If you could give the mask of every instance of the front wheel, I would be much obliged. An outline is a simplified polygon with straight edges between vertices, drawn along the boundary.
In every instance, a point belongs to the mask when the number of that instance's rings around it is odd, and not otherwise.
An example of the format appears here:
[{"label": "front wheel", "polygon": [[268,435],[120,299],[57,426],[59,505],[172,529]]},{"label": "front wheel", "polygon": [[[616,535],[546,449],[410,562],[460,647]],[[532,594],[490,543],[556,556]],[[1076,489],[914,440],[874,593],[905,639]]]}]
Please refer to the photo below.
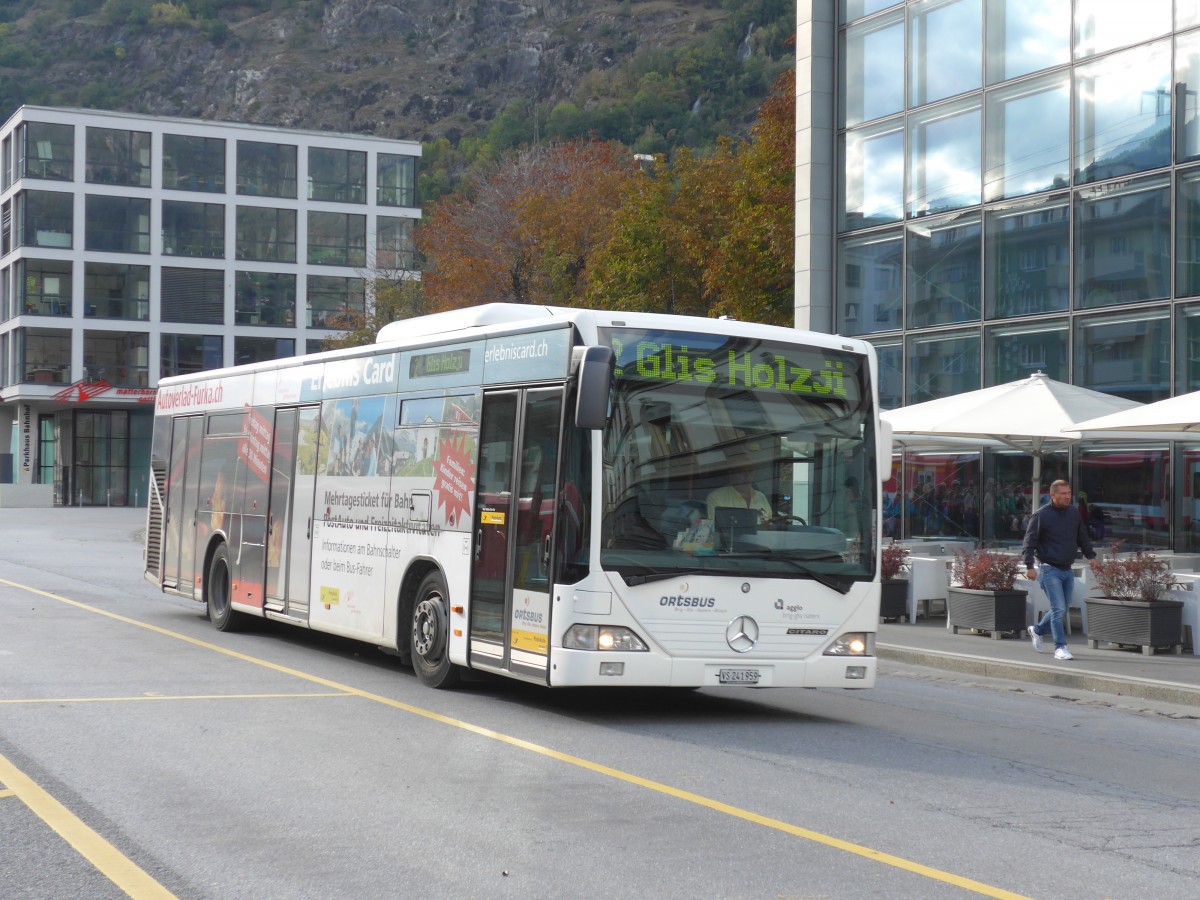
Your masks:
[{"label": "front wheel", "polygon": [[237,631],[244,625],[246,618],[245,614],[233,610],[231,600],[231,579],[228,546],[222,542],[215,550],[209,565],[204,590],[208,615],[211,622],[219,630],[225,632]]},{"label": "front wheel", "polygon": [[421,581],[413,605],[410,642],[412,663],[416,674],[424,684],[434,688],[448,688],[456,686],[460,679],[460,671],[450,661],[448,652],[450,611],[444,579],[439,572],[433,571]]}]

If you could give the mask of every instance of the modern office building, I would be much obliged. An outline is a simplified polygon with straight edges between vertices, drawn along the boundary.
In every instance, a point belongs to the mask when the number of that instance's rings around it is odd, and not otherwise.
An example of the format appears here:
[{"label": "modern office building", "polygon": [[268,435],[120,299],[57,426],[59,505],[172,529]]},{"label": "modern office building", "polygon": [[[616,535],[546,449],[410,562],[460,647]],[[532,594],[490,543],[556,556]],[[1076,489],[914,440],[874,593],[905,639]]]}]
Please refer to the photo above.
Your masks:
[{"label": "modern office building", "polygon": [[419,215],[414,187],[420,143],[363,136],[84,110],[25,106],[0,129],[0,505],[138,505],[146,502],[151,413],[158,379],[171,375],[311,352],[320,348],[338,312],[363,308],[373,273],[412,270],[412,229]]},{"label": "modern office building", "polygon": [[[816,0],[799,4],[797,102],[797,325],[868,338],[880,352],[885,409],[1019,379],[1035,372],[1141,402],[1200,390],[1200,3],[1196,0]],[[1046,463],[1049,476],[1068,476],[1104,521],[1091,523],[1093,532],[1139,545],[1200,551],[1200,447],[1168,442],[1084,443]],[[1022,503],[1028,510],[1031,460],[1019,453],[906,454],[895,476],[889,529],[898,535],[960,534],[998,541],[1017,537]]]}]

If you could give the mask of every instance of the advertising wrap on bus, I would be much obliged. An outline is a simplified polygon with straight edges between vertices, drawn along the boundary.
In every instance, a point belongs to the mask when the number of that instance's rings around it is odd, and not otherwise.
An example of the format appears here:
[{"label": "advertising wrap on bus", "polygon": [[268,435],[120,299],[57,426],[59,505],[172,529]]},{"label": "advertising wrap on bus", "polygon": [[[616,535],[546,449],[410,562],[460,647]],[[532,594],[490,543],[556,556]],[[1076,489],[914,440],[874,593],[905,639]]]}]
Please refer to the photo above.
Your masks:
[{"label": "advertising wrap on bus", "polygon": [[757,325],[634,313],[494,305],[390,324],[377,345],[164,379],[158,390],[151,461],[154,490],[147,526],[146,576],[163,590],[204,602],[215,628],[231,631],[254,615],[359,640],[396,652],[431,687],[450,687],[467,667],[546,685],[722,685],[871,687],[875,679],[874,628],[878,618],[879,455],[874,352],[862,341]]}]

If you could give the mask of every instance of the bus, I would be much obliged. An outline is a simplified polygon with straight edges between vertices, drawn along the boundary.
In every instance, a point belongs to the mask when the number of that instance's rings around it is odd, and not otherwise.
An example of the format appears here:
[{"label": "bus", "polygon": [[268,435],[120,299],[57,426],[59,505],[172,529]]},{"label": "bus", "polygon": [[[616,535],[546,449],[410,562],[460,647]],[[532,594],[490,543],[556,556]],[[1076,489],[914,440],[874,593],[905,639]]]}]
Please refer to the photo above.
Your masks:
[{"label": "bus", "polygon": [[161,379],[156,398],[144,576],[161,590],[202,602],[214,627],[229,632],[258,617],[355,639],[395,653],[430,687],[449,687],[470,669],[552,686],[646,686],[873,687],[876,675],[874,645],[879,613],[880,484],[890,474],[891,435],[878,416],[875,350],[865,341],[736,321],[509,304],[494,304],[390,323],[373,345]]}]

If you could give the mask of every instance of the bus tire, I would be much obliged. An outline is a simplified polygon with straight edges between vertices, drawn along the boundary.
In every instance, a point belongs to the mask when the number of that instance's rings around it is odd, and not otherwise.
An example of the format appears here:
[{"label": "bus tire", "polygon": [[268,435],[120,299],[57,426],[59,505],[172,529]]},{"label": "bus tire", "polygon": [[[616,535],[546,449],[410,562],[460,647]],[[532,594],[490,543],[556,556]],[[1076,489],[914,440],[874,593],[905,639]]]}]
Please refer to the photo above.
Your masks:
[{"label": "bus tire", "polygon": [[450,628],[449,622],[450,612],[445,582],[440,572],[432,571],[423,578],[417,590],[412,607],[410,642],[411,661],[416,674],[425,685],[435,688],[450,688],[456,686],[460,679],[460,671],[450,662],[448,649]]},{"label": "bus tire", "polygon": [[215,549],[209,563],[204,590],[208,616],[213,625],[220,631],[231,632],[239,630],[243,626],[246,616],[232,609],[231,575],[227,543],[220,542]]}]

